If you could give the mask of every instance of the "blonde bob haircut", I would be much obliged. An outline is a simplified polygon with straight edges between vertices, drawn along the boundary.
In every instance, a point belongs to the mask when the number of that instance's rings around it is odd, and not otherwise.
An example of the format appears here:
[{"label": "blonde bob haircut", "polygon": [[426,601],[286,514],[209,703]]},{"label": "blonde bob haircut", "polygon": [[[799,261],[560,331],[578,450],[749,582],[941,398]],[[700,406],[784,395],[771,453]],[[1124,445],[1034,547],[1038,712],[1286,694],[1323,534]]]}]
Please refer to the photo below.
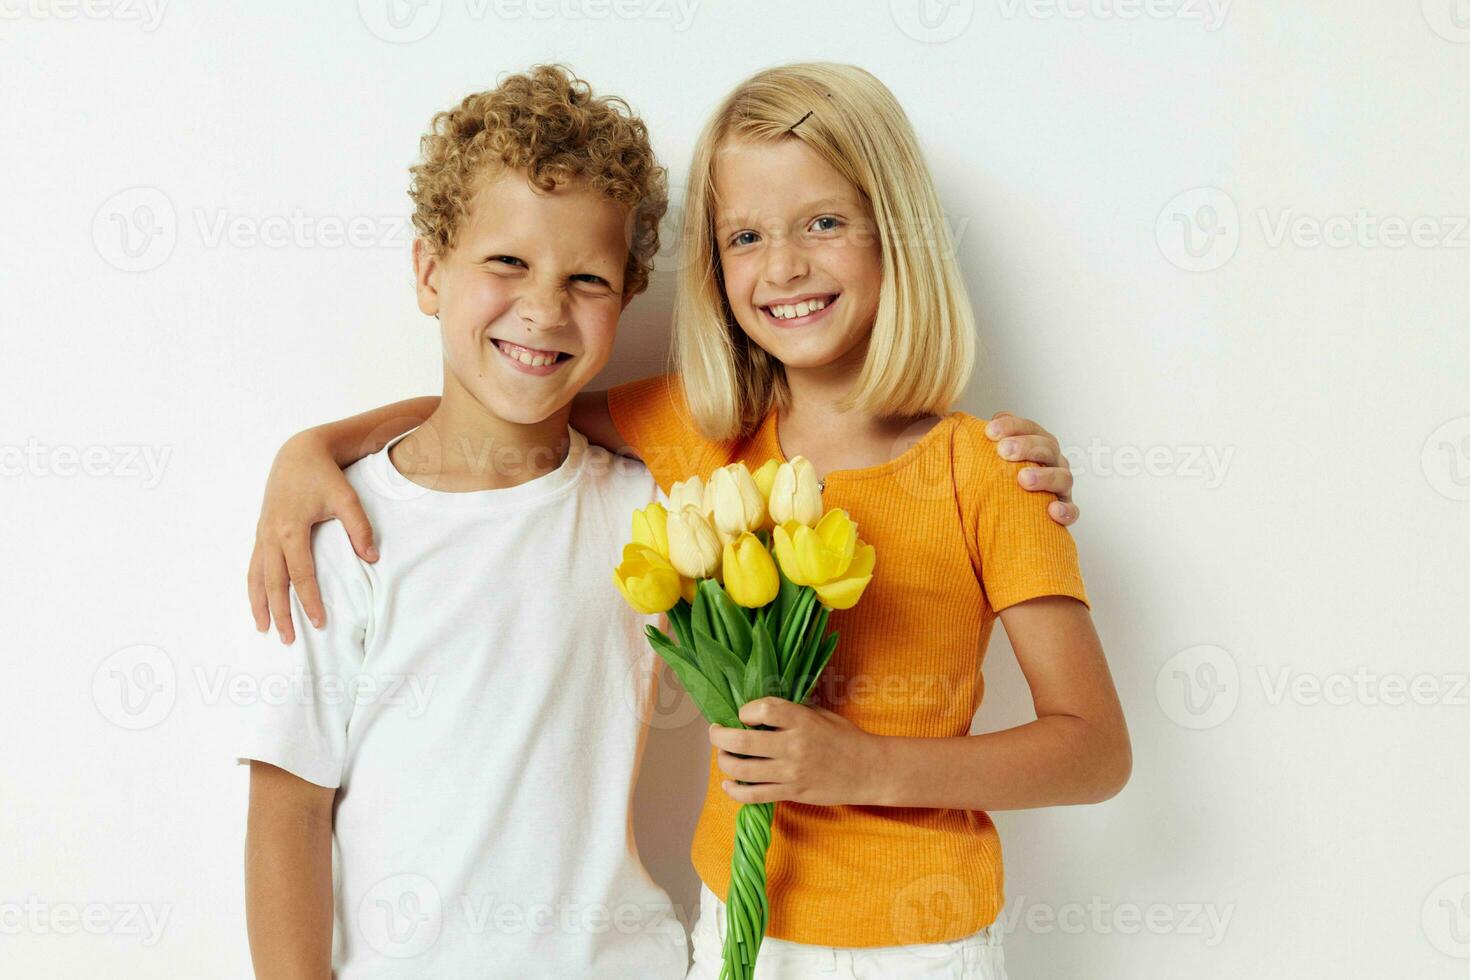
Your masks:
[{"label": "blonde bob haircut", "polygon": [[871,210],[881,247],[882,275],[880,297],[862,372],[840,407],[898,419],[947,412],[968,383],[975,356],[974,321],[940,205],[910,123],[892,93],[872,74],[852,65],[805,62],[764,70],[739,85],[719,106],[696,143],[686,195],[671,355],[695,424],[708,439],[727,441],[751,435],[773,408],[786,407],[789,397],[783,365],[744,335],[725,298],[715,228],[717,202],[714,173],[718,150],[728,139],[757,143],[799,139],[859,189]]}]

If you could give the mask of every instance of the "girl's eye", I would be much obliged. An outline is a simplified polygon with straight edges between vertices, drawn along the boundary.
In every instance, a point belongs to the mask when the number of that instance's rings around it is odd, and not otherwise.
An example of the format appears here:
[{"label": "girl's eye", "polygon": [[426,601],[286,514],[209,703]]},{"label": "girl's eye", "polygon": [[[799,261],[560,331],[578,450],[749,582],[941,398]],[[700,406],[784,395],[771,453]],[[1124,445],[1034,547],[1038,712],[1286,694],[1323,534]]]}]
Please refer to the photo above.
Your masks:
[{"label": "girl's eye", "polygon": [[742,231],[731,237],[728,243],[730,247],[739,247],[753,244],[759,238],[753,231]]},{"label": "girl's eye", "polygon": [[820,232],[831,231],[835,230],[840,227],[842,223],[840,219],[833,216],[821,216],[813,221],[811,226],[812,230]]}]

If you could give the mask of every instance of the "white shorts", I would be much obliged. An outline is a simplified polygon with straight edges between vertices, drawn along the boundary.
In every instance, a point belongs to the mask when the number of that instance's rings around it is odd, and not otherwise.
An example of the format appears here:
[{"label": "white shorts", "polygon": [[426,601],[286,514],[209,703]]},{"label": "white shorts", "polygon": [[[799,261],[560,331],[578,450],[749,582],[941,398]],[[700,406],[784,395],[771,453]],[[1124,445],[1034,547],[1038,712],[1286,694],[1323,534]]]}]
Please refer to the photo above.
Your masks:
[{"label": "white shorts", "polygon": [[[841,948],[814,946],[766,938],[760,949],[755,974],[756,980],[943,980],[1006,980],[1000,928],[996,923],[970,936],[953,942],[893,947]],[[692,931],[694,962],[686,980],[717,980],[721,969],[726,907],[708,887],[701,887],[701,913]]]}]

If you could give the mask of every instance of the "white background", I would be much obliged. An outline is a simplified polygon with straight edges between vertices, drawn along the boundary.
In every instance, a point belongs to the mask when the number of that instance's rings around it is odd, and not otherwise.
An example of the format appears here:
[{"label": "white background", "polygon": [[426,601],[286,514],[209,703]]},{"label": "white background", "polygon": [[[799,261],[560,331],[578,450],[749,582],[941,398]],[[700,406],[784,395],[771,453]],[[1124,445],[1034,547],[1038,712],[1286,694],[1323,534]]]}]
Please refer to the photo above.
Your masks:
[{"label": "white background", "polygon": [[[1282,0],[1215,9],[1198,0],[900,0],[865,3],[430,0],[388,18],[388,2],[167,4],[0,0],[0,325],[0,564],[4,659],[0,781],[0,976],[248,977],[240,875],[247,775],[230,761],[231,665],[253,636],[242,586],[259,496],[274,447],[303,426],[438,387],[436,336],[412,304],[407,246],[407,170],[431,113],[536,61],[561,60],[642,111],[678,188],[701,120],[731,85],[761,66],[808,58],[857,62],[886,80],[915,122],[955,232],[987,354],[962,408],[981,414],[1005,408],[1042,420],[1072,453],[1083,519],[1073,533],[1135,741],[1135,777],[1120,797],[1100,807],[1000,814],[1008,877],[1007,952],[1012,978],[1455,978],[1470,970],[1470,690],[1466,690],[1470,533],[1470,130],[1470,6],[1463,0]],[[637,834],[651,870],[686,905],[695,897],[686,851],[704,780],[703,728],[674,702],[658,716],[639,793]],[[609,382],[660,370],[671,299],[667,272],[628,310]],[[1024,683],[998,631],[980,727],[1007,727],[1030,717]],[[358,247],[332,237],[355,218],[369,230]]]}]

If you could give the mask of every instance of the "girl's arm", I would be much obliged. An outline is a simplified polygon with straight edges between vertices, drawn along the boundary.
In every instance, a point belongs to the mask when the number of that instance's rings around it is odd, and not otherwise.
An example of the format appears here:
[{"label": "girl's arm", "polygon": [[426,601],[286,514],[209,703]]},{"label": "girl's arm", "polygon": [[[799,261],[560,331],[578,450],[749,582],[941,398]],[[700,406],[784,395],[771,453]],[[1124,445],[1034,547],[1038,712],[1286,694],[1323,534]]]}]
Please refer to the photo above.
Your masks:
[{"label": "girl's arm", "polygon": [[[344,524],[357,554],[369,563],[377,559],[372,529],[358,498],[340,470],[380,449],[393,438],[423,422],[438,407],[438,396],[427,396],[392,404],[306,430],[289,439],[277,454],[268,478],[248,574],[248,593],[257,631],[266,632],[274,619],[282,643],[291,644],[295,635],[288,596],[294,586],[311,623],[319,628],[326,621],[310,550],[311,527],[334,517]],[[1039,463],[1021,470],[1017,478],[1027,490],[1053,492],[1059,499],[1050,503],[1048,515],[1060,525],[1075,523],[1079,512],[1070,498],[1072,475],[1055,437],[1030,420],[999,413],[985,431],[1004,458]],[[638,454],[625,443],[612,422],[606,391],[583,391],[573,398],[570,423],[592,443],[636,459]]]},{"label": "girl's arm", "polygon": [[294,585],[310,620],[319,627],[326,621],[311,554],[311,527],[334,517],[342,522],[359,557],[370,562],[377,559],[370,523],[341,469],[383,447],[388,441],[422,423],[438,407],[438,396],[407,400],[302,431],[288,440],[277,453],[269,474],[248,573],[248,589],[257,631],[266,632],[274,618],[282,643],[295,640],[289,600],[289,587]]},{"label": "girl's arm", "polygon": [[[372,528],[358,498],[341,469],[379,450],[392,439],[422,423],[439,406],[438,396],[428,396],[399,402],[305,430],[288,440],[277,453],[268,478],[248,575],[248,589],[257,631],[268,631],[273,619],[283,643],[291,644],[295,637],[288,590],[294,586],[312,623],[319,628],[326,622],[310,548],[311,527],[334,517],[342,522],[359,557],[370,562],[377,560]],[[637,458],[623,443],[611,421],[606,391],[579,392],[572,404],[571,424],[592,443]]]},{"label": "girl's arm", "polygon": [[999,614],[1032,693],[1037,721],[999,732],[947,738],[885,736],[866,733],[836,713],[772,698],[752,702],[739,712],[743,724],[771,726],[776,731],[748,731],[711,726],[711,741],[718,749],[727,795],[742,803],[784,800],[827,805],[841,804],[986,810],[1004,810],[1101,802],[1119,793],[1131,774],[1131,746],[1123,714],[1101,646],[1085,605],[1068,597],[1042,597],[1013,605]]}]

